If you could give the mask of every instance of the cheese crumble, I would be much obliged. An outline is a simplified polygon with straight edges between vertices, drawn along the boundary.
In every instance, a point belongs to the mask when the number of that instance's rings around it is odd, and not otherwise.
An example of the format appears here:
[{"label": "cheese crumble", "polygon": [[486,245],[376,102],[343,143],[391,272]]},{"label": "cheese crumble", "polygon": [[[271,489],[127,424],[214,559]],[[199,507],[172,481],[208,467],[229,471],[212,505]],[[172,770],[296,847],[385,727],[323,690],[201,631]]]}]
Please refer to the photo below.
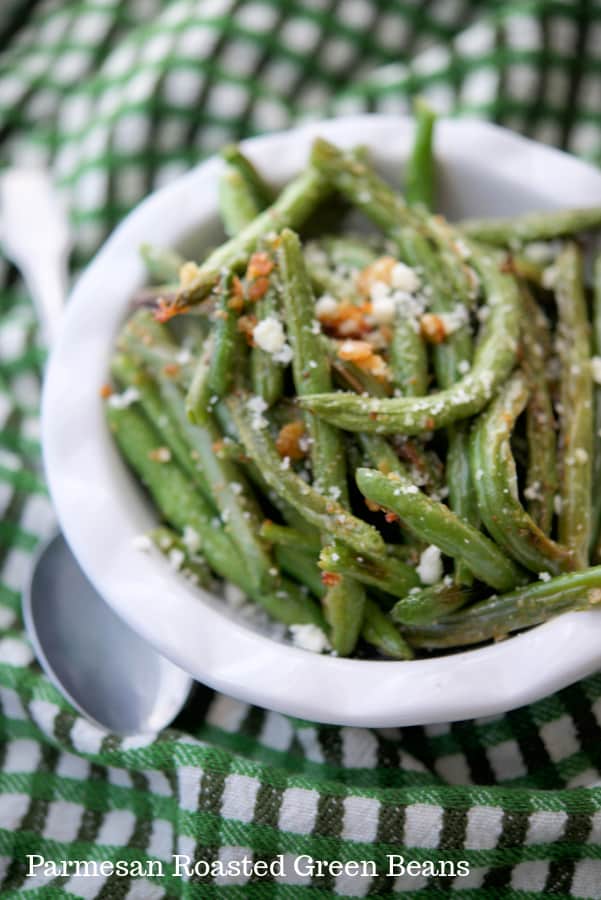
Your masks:
[{"label": "cheese crumble", "polygon": [[325,633],[318,626],[311,624],[293,624],[289,628],[294,646],[303,649],[317,653],[321,653],[332,648]]},{"label": "cheese crumble", "polygon": [[256,345],[267,353],[274,354],[283,349],[285,342],[285,333],[281,322],[276,318],[272,316],[268,316],[257,324],[253,330],[253,338]]},{"label": "cheese crumble", "polygon": [[441,580],[443,573],[443,567],[441,554],[441,550],[435,545],[430,545],[421,553],[419,563],[416,569],[422,583],[427,585],[434,584]]},{"label": "cheese crumble", "polygon": [[396,289],[413,293],[419,289],[421,283],[419,277],[414,269],[401,262],[397,262],[392,268],[391,273],[391,285]]},{"label": "cheese crumble", "polygon": [[140,399],[140,393],[135,387],[129,387],[122,393],[112,393],[108,400],[108,403],[112,408],[121,409],[127,408]]},{"label": "cheese crumble", "polygon": [[268,426],[268,420],[262,414],[267,410],[268,406],[267,404],[261,396],[256,395],[248,399],[247,403],[247,407],[252,416],[251,427],[256,431],[260,430]]}]

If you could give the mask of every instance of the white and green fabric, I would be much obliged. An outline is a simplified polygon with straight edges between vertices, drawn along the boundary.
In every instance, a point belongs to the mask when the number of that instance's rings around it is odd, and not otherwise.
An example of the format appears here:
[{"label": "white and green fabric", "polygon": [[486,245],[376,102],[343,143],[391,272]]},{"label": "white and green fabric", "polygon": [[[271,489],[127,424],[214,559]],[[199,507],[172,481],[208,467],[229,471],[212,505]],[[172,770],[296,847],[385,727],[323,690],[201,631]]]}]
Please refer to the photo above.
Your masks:
[{"label": "white and green fabric", "polygon": [[[28,298],[14,270],[0,260],[0,894],[2,898],[53,897],[145,898],[382,896],[396,891],[429,899],[452,893],[467,898],[601,897],[601,674],[528,707],[486,720],[382,731],[318,726],[257,709],[202,689],[172,728],[149,740],[120,740],[89,725],[69,708],[40,672],[21,629],[20,595],[35,547],[54,526],[41,471],[37,412],[42,355]],[[45,161],[65,189],[76,234],[75,267],[85,263],[108,232],[141,197],[232,139],[284,127],[298,119],[357,111],[406,112],[413,94],[422,93],[444,114],[480,116],[601,163],[601,6],[598,0],[163,0],[4,0],[0,6],[0,137],[3,162]],[[27,853],[53,860],[163,862],[163,876],[59,873],[26,877]],[[387,854],[403,854],[406,861],[468,861],[469,875],[387,875]],[[304,854],[319,860],[374,860],[378,875],[294,873],[294,860]],[[201,874],[213,863],[244,859],[272,861],[282,854],[287,876]],[[206,864],[191,878],[173,876],[172,853]]]}]

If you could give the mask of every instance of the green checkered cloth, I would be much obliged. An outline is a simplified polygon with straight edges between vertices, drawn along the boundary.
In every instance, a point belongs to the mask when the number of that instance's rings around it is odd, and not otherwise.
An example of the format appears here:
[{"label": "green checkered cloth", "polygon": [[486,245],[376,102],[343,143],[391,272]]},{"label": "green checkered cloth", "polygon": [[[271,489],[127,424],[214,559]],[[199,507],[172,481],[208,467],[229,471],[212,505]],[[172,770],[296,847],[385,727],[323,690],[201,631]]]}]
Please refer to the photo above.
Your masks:
[{"label": "green checkered cloth", "polygon": [[[0,869],[1,896],[141,898],[178,897],[277,897],[382,896],[396,891],[430,899],[451,892],[467,898],[601,897],[601,676],[594,676],[547,699],[501,716],[446,725],[380,730],[326,727],[287,718],[202,689],[173,727],[152,738],[122,740],[98,730],[75,714],[40,672],[21,628],[20,594],[36,545],[53,529],[53,516],[41,474],[37,410],[42,356],[30,303],[15,271],[0,259]],[[601,6],[598,0],[288,0],[2,0],[0,15],[0,135],[4,161],[48,163],[65,189],[75,225],[77,267],[87,260],[107,233],[140,198],[232,139],[283,127],[300,119],[359,111],[405,112],[414,93],[424,94],[445,114],[480,116],[601,163]],[[163,861],[163,876],[65,874],[26,876],[27,853],[53,860],[138,861],[142,873],[150,860]],[[468,861],[469,875],[387,874],[387,853],[422,862]],[[272,861],[281,854],[287,876],[201,874],[211,864],[245,859]],[[373,860],[378,874],[294,872],[294,860],[305,855],[318,860]],[[191,878],[173,876],[172,853],[206,864]]]}]

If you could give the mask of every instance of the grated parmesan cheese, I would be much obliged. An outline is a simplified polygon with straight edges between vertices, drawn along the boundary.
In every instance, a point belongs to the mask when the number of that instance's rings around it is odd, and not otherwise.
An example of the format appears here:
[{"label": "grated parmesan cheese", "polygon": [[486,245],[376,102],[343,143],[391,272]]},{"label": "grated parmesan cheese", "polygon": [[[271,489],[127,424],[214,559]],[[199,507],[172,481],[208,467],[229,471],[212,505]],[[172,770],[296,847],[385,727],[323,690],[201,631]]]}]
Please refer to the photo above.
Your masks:
[{"label": "grated parmesan cheese", "polygon": [[261,396],[255,395],[248,399],[247,403],[247,407],[252,416],[251,427],[256,431],[260,430],[268,426],[268,420],[262,414],[267,410],[268,406],[267,404]]},{"label": "grated parmesan cheese", "polygon": [[192,553],[197,553],[201,548],[201,539],[197,531],[189,525],[185,526],[183,531],[182,540],[187,549]]},{"label": "grated parmesan cheese", "polygon": [[391,284],[394,288],[411,293],[415,293],[419,288],[421,283],[419,277],[414,269],[401,262],[397,262],[391,270]]},{"label": "grated parmesan cheese", "polygon": [[389,324],[394,321],[396,310],[396,303],[392,295],[388,291],[384,296],[379,296],[374,298],[372,289],[372,316],[376,323],[380,325]]},{"label": "grated parmesan cheese", "polygon": [[257,324],[253,330],[253,338],[256,345],[261,349],[270,354],[274,354],[282,350],[285,344],[285,333],[281,322],[275,316],[268,316]]},{"label": "grated parmesan cheese", "polygon": [[108,399],[108,403],[112,408],[121,409],[125,409],[140,399],[139,391],[133,387],[129,387],[122,393],[112,393]]},{"label": "grated parmesan cheese", "polygon": [[443,573],[443,568],[441,555],[441,551],[436,545],[430,545],[421,553],[419,563],[416,569],[419,577],[423,584],[434,584],[441,580]]},{"label": "grated parmesan cheese", "polygon": [[315,313],[318,318],[328,317],[336,314],[338,308],[338,304],[334,297],[328,294],[324,294],[316,301],[315,308]]},{"label": "grated parmesan cheese", "polygon": [[321,653],[332,648],[325,633],[318,626],[311,624],[293,624],[289,628],[294,646],[303,649],[317,653]]}]

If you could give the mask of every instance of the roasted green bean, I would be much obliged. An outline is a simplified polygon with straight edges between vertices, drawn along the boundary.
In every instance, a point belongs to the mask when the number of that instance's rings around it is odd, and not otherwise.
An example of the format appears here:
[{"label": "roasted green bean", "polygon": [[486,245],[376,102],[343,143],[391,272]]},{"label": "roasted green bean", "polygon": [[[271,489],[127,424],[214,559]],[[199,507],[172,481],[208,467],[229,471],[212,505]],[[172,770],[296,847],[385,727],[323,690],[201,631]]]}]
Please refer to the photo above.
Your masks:
[{"label": "roasted green bean", "polygon": [[473,589],[464,587],[453,583],[449,584],[443,581],[432,586],[410,591],[406,596],[397,601],[390,614],[392,619],[400,625],[427,625],[447,616],[465,606],[477,596]]},{"label": "roasted green bean", "polygon": [[179,287],[178,293],[173,305],[173,312],[199,302],[206,297],[217,282],[223,269],[238,271],[245,266],[251,254],[261,240],[278,229],[299,227],[316,207],[328,195],[328,182],[315,167],[309,167],[294,180],[287,185],[273,204],[257,217],[239,233],[212,253],[198,269],[194,277]]},{"label": "roasted green bean", "polygon": [[505,219],[468,219],[460,223],[461,230],[468,236],[487,243],[514,248],[535,241],[549,240],[601,227],[601,206],[596,207],[569,209],[565,210],[534,212]]},{"label": "roasted green bean", "polygon": [[556,574],[574,568],[574,558],[569,548],[560,545],[545,535],[523,507],[518,497],[516,469],[510,443],[511,434],[516,421],[527,405],[530,391],[526,377],[518,372],[508,381],[492,404],[477,420],[472,431],[470,446],[472,473],[476,489],[479,511],[489,533],[508,554],[520,564],[536,573],[545,572]]},{"label": "roasted green bean", "polygon": [[282,468],[282,461],[266,428],[259,422],[257,414],[253,412],[252,397],[241,393],[237,396],[229,395],[228,405],[236,424],[247,453],[254,462],[267,484],[290,504],[310,523],[322,531],[328,532],[359,552],[378,554],[384,552],[384,543],[377,529],[345,510],[338,501],[321,493],[288,468]]},{"label": "roasted green bean", "polygon": [[[300,241],[292,231],[285,229],[280,235],[277,252],[277,257],[282,280],[282,296],[293,354],[292,367],[297,394],[301,396],[308,391],[331,389],[331,379],[328,360],[320,353],[320,340],[313,327],[315,303],[308,275],[305,269]],[[348,493],[342,436],[336,429],[309,413],[306,417],[311,440],[311,457],[314,483],[323,492],[337,499],[344,508],[348,508]],[[334,648],[340,655],[349,655],[354,649],[361,630],[365,597],[361,584],[345,576],[324,597],[324,608],[331,627],[331,641]],[[332,547],[338,548],[339,542],[334,538]],[[326,545],[333,539],[325,536]]]},{"label": "roasted green bean", "polygon": [[566,574],[544,581],[534,582],[506,594],[494,595],[431,625],[405,626],[405,631],[414,647],[441,648],[463,646],[491,639],[499,640],[514,631],[540,624],[562,612],[593,608],[601,602],[601,567],[594,567],[583,571]]},{"label": "roasted green bean", "polygon": [[261,208],[257,204],[251,189],[240,172],[229,164],[221,175],[219,183],[219,203],[221,216],[226,234],[230,237],[237,235],[243,228],[257,216]]},{"label": "roasted green bean", "polygon": [[507,590],[524,580],[519,570],[496,546],[490,539],[460,519],[444,504],[431,500],[416,487],[395,472],[387,476],[376,470],[361,468],[356,473],[357,483],[362,493],[371,501],[393,512],[420,538],[440,548],[445,554],[464,560],[475,576],[499,590]]},{"label": "roasted green bean", "polygon": [[435,176],[433,154],[433,137],[436,114],[423,98],[419,98],[414,102],[415,124],[415,134],[411,154],[407,163],[405,174],[405,195],[408,203],[412,205],[419,204],[430,210],[434,207],[435,191]]},{"label": "roasted green bean", "polygon": [[523,290],[522,294],[525,308],[522,339],[524,351],[523,366],[528,375],[530,386],[530,396],[526,412],[527,420],[528,464],[524,494],[530,515],[542,531],[548,535],[551,531],[554,508],[554,500],[558,489],[557,466],[557,445],[551,393],[549,388],[546,370],[549,364],[551,341],[548,320],[530,293]]},{"label": "roasted green bean", "polygon": [[588,552],[591,530],[591,513],[593,430],[592,387],[590,331],[583,285],[582,258],[576,245],[568,244],[554,265],[553,280],[559,318],[559,353],[561,361],[561,408],[560,431],[561,473],[561,506],[559,514],[559,540],[573,551],[575,566],[583,569],[588,563]]}]

